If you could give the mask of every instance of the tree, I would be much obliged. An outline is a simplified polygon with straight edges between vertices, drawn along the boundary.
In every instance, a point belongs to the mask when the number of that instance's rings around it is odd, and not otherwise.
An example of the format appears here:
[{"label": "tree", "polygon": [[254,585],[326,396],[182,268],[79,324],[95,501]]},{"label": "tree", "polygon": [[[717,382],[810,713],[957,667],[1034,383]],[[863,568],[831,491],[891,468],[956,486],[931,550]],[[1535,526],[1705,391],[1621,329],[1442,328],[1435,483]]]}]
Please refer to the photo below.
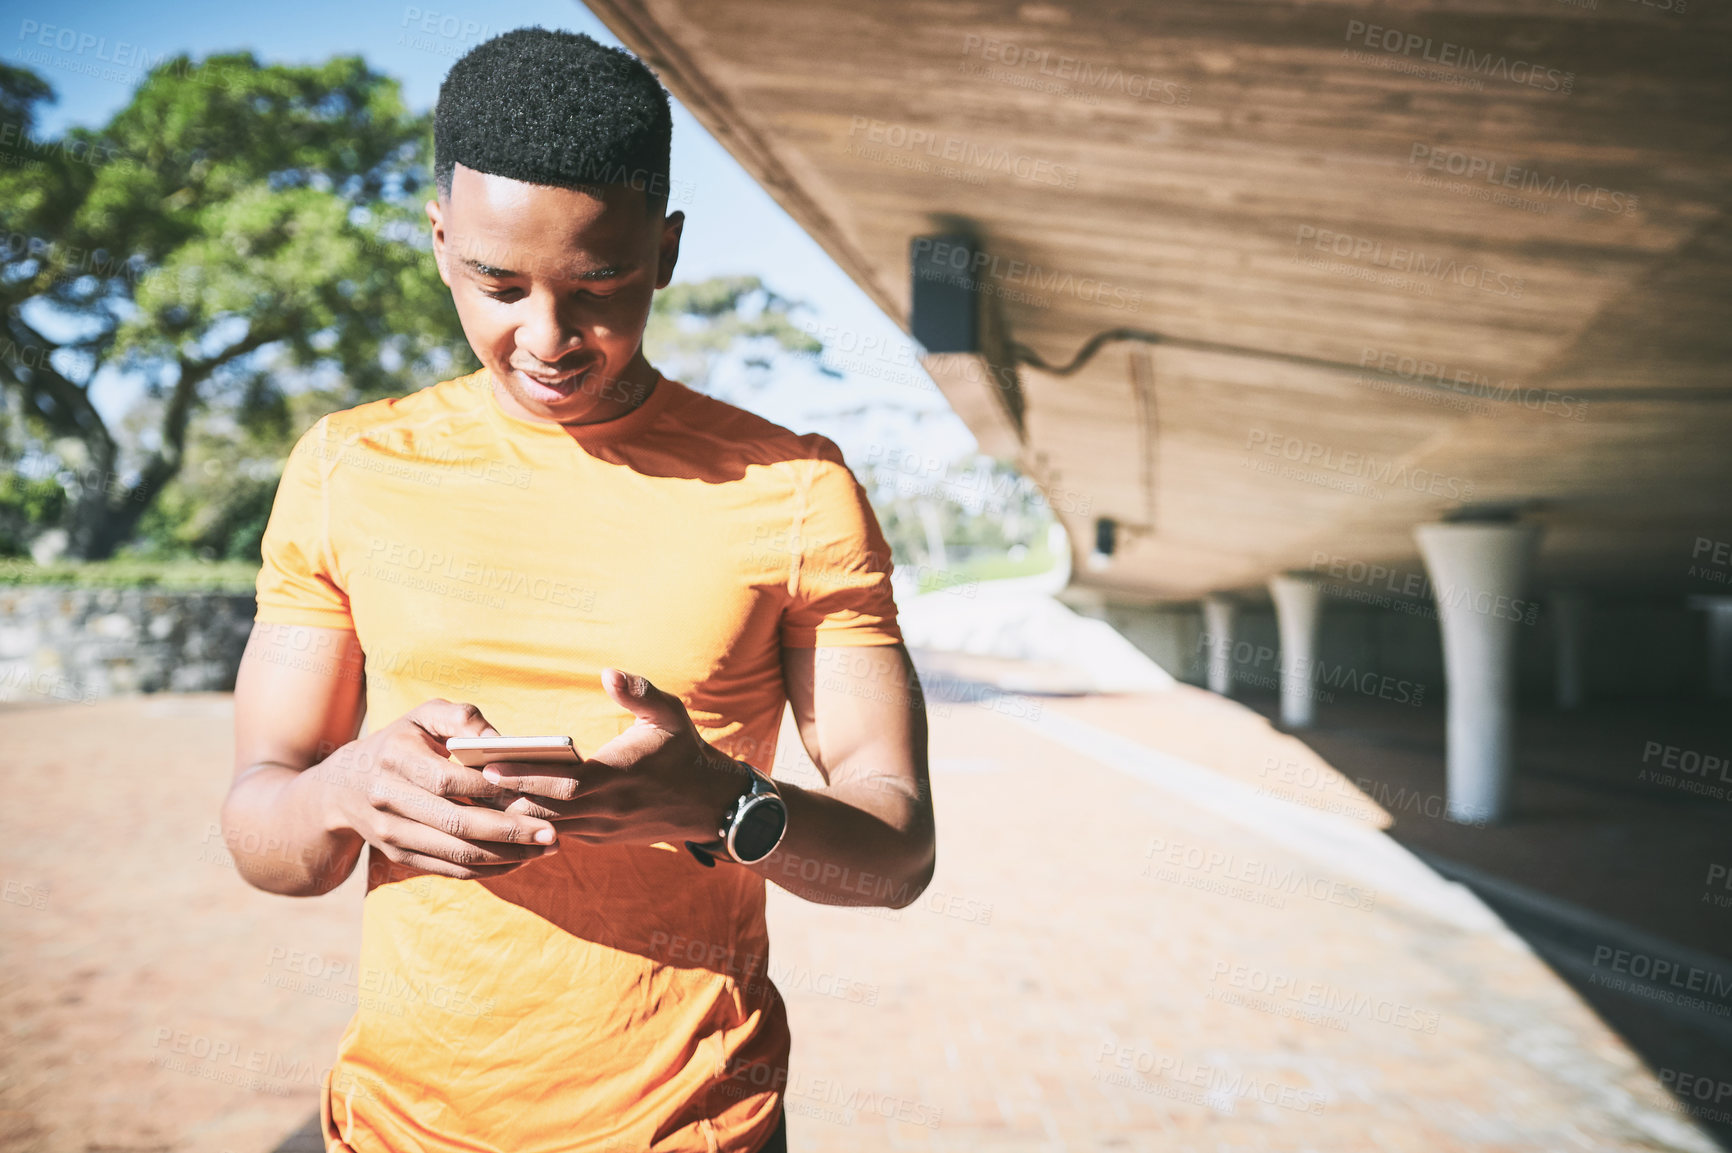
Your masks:
[{"label": "tree", "polygon": [[732,276],[671,285],[655,295],[644,339],[646,356],[663,371],[700,391],[708,391],[714,367],[727,355],[740,355],[749,369],[768,369],[777,353],[815,355],[823,350],[820,341],[794,324],[791,314],[799,304],[775,294],[755,276]]},{"label": "tree", "polygon": [[[475,366],[448,295],[416,234],[431,165],[429,117],[407,112],[396,81],[347,56],[313,66],[260,65],[250,52],[166,61],[148,75],[127,105],[99,130],[73,129],[49,141],[35,136],[35,105],[55,99],[48,85],[29,71],[0,64],[0,147],[11,153],[0,173],[0,381],[9,399],[4,448],[8,462],[67,479],[68,555],[101,559],[134,536],[141,520],[182,469],[196,416],[221,401],[235,431],[285,435],[292,420],[284,393],[293,381],[325,383],[327,408],[402,393]],[[144,382],[132,441],[103,419],[90,395],[98,373]]]}]

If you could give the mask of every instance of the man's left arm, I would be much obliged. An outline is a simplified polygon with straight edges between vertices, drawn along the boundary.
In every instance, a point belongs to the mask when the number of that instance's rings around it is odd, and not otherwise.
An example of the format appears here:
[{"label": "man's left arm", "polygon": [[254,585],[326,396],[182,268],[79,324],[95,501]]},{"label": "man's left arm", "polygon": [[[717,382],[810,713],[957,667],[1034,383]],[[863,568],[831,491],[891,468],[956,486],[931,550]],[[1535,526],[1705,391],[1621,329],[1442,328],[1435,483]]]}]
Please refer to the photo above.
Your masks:
[{"label": "man's left arm", "polygon": [[801,897],[824,904],[903,907],[916,900],[932,878],[935,862],[935,831],[928,774],[926,714],[918,679],[904,644],[784,648],[782,658],[789,701],[802,743],[827,784],[818,789],[777,782],[788,811],[787,831],[777,849],[762,861],[747,867]]}]

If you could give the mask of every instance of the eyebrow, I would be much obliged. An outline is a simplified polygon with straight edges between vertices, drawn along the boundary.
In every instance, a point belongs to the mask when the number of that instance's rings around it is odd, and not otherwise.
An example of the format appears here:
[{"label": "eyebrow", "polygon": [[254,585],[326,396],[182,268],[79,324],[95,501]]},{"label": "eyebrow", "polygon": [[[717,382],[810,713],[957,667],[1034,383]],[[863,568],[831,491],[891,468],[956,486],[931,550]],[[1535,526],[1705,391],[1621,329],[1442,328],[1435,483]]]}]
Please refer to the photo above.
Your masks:
[{"label": "eyebrow", "polygon": [[[527,274],[494,266],[472,258],[463,258],[462,264],[478,274],[489,277],[503,279],[522,277]],[[620,274],[620,270],[611,266],[579,273],[570,279],[585,281],[596,281],[617,278]]]}]

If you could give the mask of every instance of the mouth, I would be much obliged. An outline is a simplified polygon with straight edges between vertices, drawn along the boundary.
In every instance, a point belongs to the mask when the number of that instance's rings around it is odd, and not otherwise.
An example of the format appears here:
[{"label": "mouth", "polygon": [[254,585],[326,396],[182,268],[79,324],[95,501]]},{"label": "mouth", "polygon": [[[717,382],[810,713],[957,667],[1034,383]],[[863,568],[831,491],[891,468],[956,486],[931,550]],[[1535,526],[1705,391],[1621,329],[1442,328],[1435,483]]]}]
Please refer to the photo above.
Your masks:
[{"label": "mouth", "polygon": [[590,370],[587,366],[579,366],[557,373],[530,372],[520,368],[514,369],[515,374],[528,385],[532,395],[545,402],[561,399],[576,391]]}]

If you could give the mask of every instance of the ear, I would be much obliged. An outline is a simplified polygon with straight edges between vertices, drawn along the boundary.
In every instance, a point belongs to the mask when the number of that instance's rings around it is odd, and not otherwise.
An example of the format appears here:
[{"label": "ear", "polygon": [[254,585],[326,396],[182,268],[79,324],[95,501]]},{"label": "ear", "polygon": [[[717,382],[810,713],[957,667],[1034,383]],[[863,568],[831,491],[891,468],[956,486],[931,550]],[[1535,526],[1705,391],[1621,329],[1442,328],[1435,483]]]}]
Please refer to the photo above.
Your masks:
[{"label": "ear", "polygon": [[676,211],[666,216],[663,224],[659,252],[655,289],[659,290],[667,287],[671,281],[677,262],[685,217],[683,211]]},{"label": "ear", "polygon": [[442,281],[447,287],[451,287],[451,279],[447,266],[447,251],[446,234],[444,228],[444,207],[438,199],[433,199],[426,202],[425,208],[430,225],[433,251],[438,272]]}]

